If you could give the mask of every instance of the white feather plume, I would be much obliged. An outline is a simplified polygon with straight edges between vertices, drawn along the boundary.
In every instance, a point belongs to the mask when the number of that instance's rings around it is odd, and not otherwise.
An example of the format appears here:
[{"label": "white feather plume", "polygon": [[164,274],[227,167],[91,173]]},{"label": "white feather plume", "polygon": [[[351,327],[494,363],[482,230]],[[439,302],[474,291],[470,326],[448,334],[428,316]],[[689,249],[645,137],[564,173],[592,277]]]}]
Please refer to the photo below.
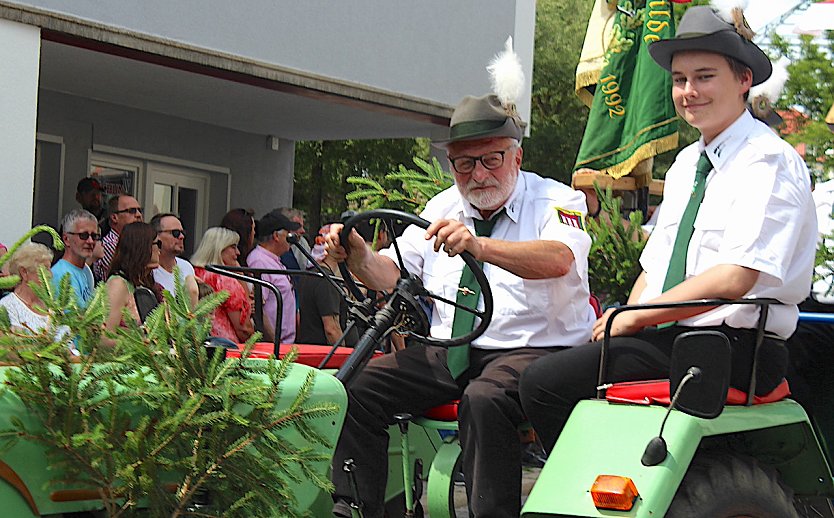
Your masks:
[{"label": "white feather plume", "polygon": [[734,23],[733,10],[737,8],[745,11],[748,6],[748,0],[712,0],[711,3],[712,8],[718,13],[720,17],[728,23],[732,24]]},{"label": "white feather plume", "polygon": [[511,36],[506,40],[504,50],[498,54],[492,59],[487,67],[490,77],[493,93],[496,94],[504,107],[514,106],[521,95],[524,85],[525,79],[520,59],[513,49],[512,38]]},{"label": "white feather plume", "polygon": [[781,96],[785,85],[789,77],[785,61],[781,60],[773,64],[773,70],[769,79],[761,84],[750,88],[750,98],[756,98],[763,95],[769,99],[771,103],[776,103]]}]

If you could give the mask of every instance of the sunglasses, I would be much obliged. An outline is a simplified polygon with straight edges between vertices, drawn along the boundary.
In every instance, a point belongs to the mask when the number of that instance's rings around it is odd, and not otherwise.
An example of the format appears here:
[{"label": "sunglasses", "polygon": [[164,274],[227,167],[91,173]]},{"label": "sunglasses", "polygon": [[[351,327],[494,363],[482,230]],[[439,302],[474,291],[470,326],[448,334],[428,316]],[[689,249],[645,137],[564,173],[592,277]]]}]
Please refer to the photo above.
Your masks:
[{"label": "sunglasses", "polygon": [[163,248],[162,247],[162,241],[158,239],[157,240],[152,242],[152,245],[155,246],[159,249]]},{"label": "sunglasses", "polygon": [[130,207],[132,208],[128,208],[114,211],[114,213],[128,213],[132,215],[136,215],[138,213],[142,213],[142,209],[138,207]]},{"label": "sunglasses", "polygon": [[66,232],[67,234],[76,235],[80,240],[85,241],[91,238],[95,241],[101,240],[101,234],[97,233],[83,232]]},{"label": "sunglasses", "polygon": [[159,232],[165,232],[170,233],[173,237],[179,239],[177,238],[184,237],[185,235],[185,231],[180,229],[173,229],[169,230],[162,230]]}]

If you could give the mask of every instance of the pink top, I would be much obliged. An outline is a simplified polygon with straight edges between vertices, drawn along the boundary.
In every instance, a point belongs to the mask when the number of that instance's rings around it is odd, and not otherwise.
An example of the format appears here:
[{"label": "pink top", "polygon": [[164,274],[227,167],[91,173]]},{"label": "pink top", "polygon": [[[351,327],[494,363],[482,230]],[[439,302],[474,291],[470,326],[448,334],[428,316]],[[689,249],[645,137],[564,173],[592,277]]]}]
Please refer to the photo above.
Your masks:
[{"label": "pink top", "polygon": [[235,279],[207,271],[201,267],[194,267],[195,275],[217,292],[224,291],[229,293],[228,299],[215,309],[212,325],[212,335],[226,338],[234,342],[239,343],[236,333],[229,316],[229,312],[240,311],[240,324],[243,325],[252,316],[252,308],[248,294],[240,282]]}]

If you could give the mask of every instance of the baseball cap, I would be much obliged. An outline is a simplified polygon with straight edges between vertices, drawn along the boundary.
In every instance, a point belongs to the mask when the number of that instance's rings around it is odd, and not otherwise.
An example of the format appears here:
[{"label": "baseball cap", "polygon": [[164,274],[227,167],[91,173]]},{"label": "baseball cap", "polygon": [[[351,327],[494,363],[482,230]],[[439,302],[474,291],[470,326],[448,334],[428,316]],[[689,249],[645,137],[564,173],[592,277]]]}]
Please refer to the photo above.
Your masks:
[{"label": "baseball cap", "polygon": [[269,235],[276,231],[285,230],[292,232],[297,230],[302,226],[298,223],[292,221],[282,214],[275,212],[271,212],[260,219],[257,223],[256,227],[258,236],[261,237]]},{"label": "baseball cap", "polygon": [[101,184],[97,179],[90,177],[85,177],[80,180],[77,185],[77,192],[81,193],[90,191],[95,190],[102,191],[104,190]]}]

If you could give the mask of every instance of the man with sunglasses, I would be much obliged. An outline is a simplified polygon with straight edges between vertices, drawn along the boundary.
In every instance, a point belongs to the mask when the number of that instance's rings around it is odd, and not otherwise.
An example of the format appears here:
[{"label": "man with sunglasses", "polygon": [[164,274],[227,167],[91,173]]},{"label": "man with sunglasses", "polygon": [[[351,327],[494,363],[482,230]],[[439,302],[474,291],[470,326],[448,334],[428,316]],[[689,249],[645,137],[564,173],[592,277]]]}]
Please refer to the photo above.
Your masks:
[{"label": "man with sunglasses", "polygon": [[69,275],[69,284],[80,307],[86,307],[93,294],[94,280],[92,272],[86,261],[92,257],[97,241],[101,239],[97,219],[92,213],[83,209],[74,209],[65,215],[62,221],[62,239],[65,247],[63,256],[51,269],[53,286],[58,290],[64,277]]},{"label": "man with sunglasses", "polygon": [[108,219],[110,230],[104,237],[102,241],[103,251],[103,257],[95,261],[92,268],[96,282],[101,282],[107,279],[111,263],[118,243],[121,230],[128,224],[143,221],[142,207],[134,197],[124,194],[119,194],[111,198],[108,202]]},{"label": "man with sunglasses", "polygon": [[161,213],[153,216],[150,223],[156,231],[161,244],[159,258],[159,266],[153,270],[154,280],[173,295],[176,290],[174,276],[174,266],[179,268],[179,282],[185,286],[193,306],[197,304],[198,296],[196,280],[193,267],[190,262],[178,256],[184,252],[185,233],[181,222],[177,215],[172,213]]},{"label": "man with sunglasses", "polygon": [[[428,291],[454,301],[458,293],[476,293],[462,282],[464,267],[458,255],[466,251],[482,262],[493,293],[495,307],[490,327],[461,355],[441,347],[415,345],[371,360],[350,386],[348,412],[333,460],[334,516],[350,516],[350,486],[342,466],[345,459],[354,459],[356,479],[366,518],[383,516],[388,440],[386,429],[400,412],[419,414],[432,407],[459,399],[458,419],[462,451],[462,465],[471,516],[518,517],[521,511],[521,450],[517,428],[524,420],[518,396],[518,377],[530,362],[563,347],[578,344],[590,337],[594,313],[588,301],[587,256],[592,241],[584,230],[585,196],[556,181],[521,170],[523,126],[513,104],[502,103],[496,95],[465,98],[453,112],[449,140],[433,143],[446,150],[456,185],[432,198],[420,216],[432,223],[426,230],[410,225],[396,241],[408,271],[420,277]],[[332,224],[326,239],[326,252],[339,261],[346,260],[352,272],[370,289],[391,290],[401,275],[392,248],[374,253],[355,230],[351,235],[347,252],[338,240],[342,224]],[[435,301],[431,318],[433,338],[462,336],[453,306]],[[468,297],[477,305],[478,295]]]}]

